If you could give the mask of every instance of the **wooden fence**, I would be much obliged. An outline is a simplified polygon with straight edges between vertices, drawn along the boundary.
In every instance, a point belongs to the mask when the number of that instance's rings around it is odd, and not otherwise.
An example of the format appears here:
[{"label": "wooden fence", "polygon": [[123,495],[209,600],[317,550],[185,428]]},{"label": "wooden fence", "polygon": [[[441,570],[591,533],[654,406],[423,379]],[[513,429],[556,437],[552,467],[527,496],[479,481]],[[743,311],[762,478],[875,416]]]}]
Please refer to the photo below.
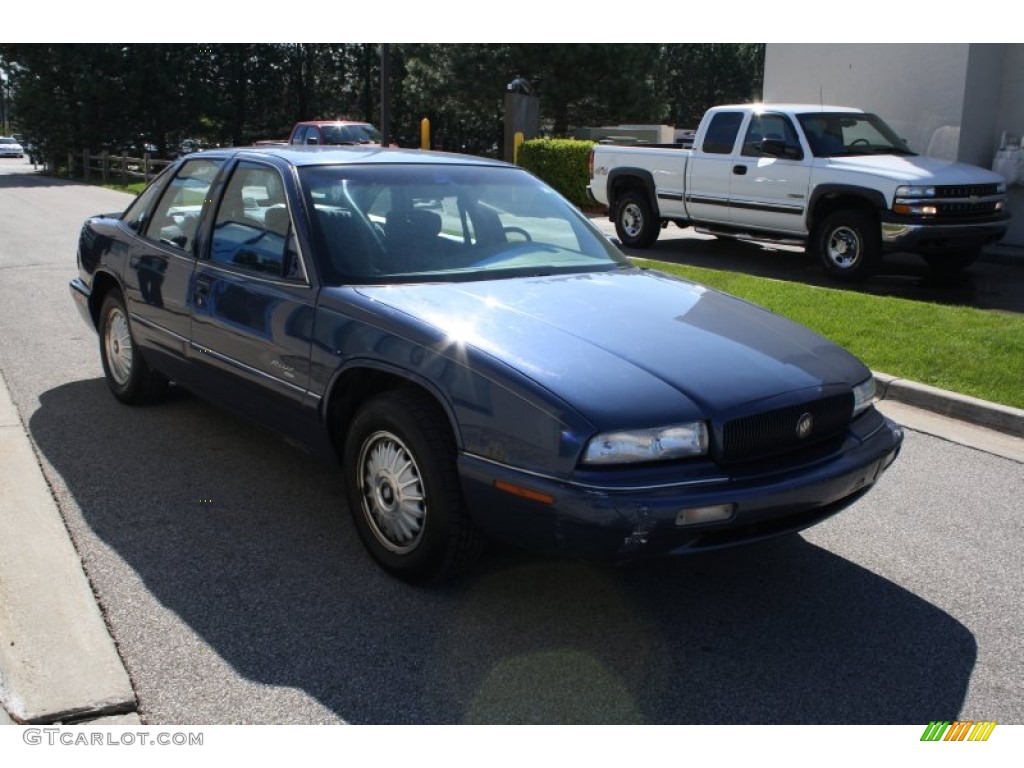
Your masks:
[{"label": "wooden fence", "polygon": [[140,180],[147,183],[165,167],[174,161],[168,160],[151,159],[149,152],[140,157],[134,157],[126,155],[113,155],[107,152],[92,153],[87,149],[79,157],[73,152],[68,153],[67,173],[69,177],[88,179],[98,177],[104,184],[118,179],[125,184]]}]

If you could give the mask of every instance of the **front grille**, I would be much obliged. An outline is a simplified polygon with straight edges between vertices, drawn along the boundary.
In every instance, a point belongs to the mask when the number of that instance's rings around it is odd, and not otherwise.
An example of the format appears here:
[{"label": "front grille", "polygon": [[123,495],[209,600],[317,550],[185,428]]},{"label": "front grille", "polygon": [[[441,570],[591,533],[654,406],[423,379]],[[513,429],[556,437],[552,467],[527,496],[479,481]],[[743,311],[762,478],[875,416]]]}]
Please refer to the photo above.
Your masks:
[{"label": "front grille", "polygon": [[937,204],[938,212],[938,216],[962,217],[977,216],[988,216],[997,212],[996,202],[940,202]]},{"label": "front grille", "polygon": [[999,194],[998,187],[995,183],[987,185],[944,186],[937,186],[935,189],[937,198],[968,198],[972,196],[978,197],[993,196]]},{"label": "front grille", "polygon": [[[809,402],[733,419],[723,424],[720,460],[727,463],[753,460],[796,450],[836,434],[848,424],[852,416],[853,404],[853,393],[844,393]],[[798,436],[798,423],[806,413],[814,420],[810,433],[803,437]]]}]

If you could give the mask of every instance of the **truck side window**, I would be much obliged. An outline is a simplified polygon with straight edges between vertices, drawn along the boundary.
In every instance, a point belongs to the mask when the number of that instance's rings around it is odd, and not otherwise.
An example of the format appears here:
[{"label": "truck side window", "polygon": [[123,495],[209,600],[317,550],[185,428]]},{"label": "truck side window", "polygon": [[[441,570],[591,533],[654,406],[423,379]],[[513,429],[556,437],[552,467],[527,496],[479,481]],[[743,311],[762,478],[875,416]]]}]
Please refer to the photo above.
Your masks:
[{"label": "truck side window", "polygon": [[703,140],[702,149],[703,153],[722,154],[728,154],[732,152],[743,116],[743,112],[719,112],[713,116]]},{"label": "truck side window", "polygon": [[762,139],[773,139],[784,141],[787,147],[800,148],[800,143],[794,127],[788,118],[783,115],[773,114],[754,114],[751,119],[742,147],[742,156],[761,157],[766,155],[760,150],[760,143]]}]

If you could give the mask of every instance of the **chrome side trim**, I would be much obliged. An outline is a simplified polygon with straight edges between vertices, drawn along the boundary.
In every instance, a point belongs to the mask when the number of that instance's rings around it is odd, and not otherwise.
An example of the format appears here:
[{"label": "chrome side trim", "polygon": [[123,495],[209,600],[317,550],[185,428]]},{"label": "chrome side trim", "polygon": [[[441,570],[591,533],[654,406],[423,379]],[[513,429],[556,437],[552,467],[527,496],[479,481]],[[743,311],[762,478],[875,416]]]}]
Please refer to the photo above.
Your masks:
[{"label": "chrome side trim", "polygon": [[189,341],[190,349],[195,352],[210,355],[227,364],[246,371],[280,385],[294,392],[302,394],[309,394],[305,388],[299,386],[283,380],[269,374],[216,351],[193,342]]},{"label": "chrome side trim", "polygon": [[463,456],[514,472],[527,475],[541,479],[586,490],[608,492],[630,492],[647,491],[680,487],[690,487],[730,482],[727,476],[720,476],[698,480],[680,481],[668,483],[633,486],[603,485],[584,483],[553,476],[534,471],[512,466],[471,452],[463,451]]},{"label": "chrome side trim", "polygon": [[158,324],[147,318],[132,312],[130,315],[132,322],[136,322],[149,328],[159,331],[172,337],[177,340],[187,344],[189,339]]}]

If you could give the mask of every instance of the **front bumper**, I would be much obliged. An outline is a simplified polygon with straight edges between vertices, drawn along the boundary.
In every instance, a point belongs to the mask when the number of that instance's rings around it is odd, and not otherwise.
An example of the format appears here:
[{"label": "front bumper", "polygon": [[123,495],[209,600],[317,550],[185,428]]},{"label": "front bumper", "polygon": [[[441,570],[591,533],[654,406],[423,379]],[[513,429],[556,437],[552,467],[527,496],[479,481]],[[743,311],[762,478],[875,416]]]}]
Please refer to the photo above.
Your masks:
[{"label": "front bumper", "polygon": [[882,215],[881,230],[883,250],[887,252],[904,251],[918,253],[936,253],[975,250],[998,241],[1003,238],[1008,228],[1009,214],[999,219],[982,222],[959,222],[955,223],[923,222],[893,215]]},{"label": "front bumper", "polygon": [[[851,430],[841,449],[824,459],[808,465],[755,476],[731,475],[689,484],[632,488],[571,483],[524,472],[471,455],[460,455],[459,466],[464,490],[474,521],[486,534],[533,551],[554,552],[614,563],[663,556],[711,550],[761,540],[802,530],[844,509],[869,489],[898,456],[903,438],[902,428],[874,412],[879,428],[860,438]],[[681,510],[725,504],[735,505],[731,518],[726,521],[683,526],[676,524]],[[497,490],[496,483],[510,484],[554,499],[550,504]]]}]

